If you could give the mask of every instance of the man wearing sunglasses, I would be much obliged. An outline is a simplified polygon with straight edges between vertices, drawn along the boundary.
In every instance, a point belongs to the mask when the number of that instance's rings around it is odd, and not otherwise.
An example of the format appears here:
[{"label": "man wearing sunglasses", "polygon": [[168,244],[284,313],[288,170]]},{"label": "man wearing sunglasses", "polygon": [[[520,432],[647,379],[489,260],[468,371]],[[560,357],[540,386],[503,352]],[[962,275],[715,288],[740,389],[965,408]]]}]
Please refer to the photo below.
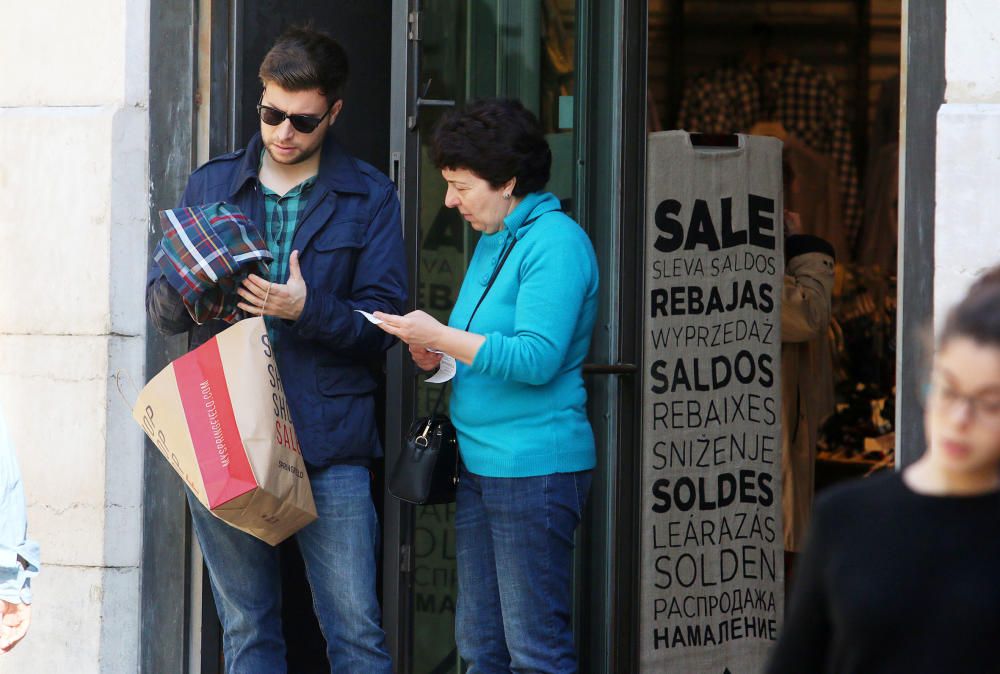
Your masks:
[{"label": "man wearing sunglasses", "polygon": [[[259,73],[263,89],[257,108],[261,129],[245,149],[212,160],[192,173],[181,203],[183,207],[224,201],[238,206],[261,230],[274,257],[267,278],[251,275],[239,291],[241,310],[265,317],[320,518],[296,534],[318,621],[326,639],[331,672],[391,672],[376,594],[376,569],[379,528],[371,496],[370,466],[382,453],[375,423],[374,395],[385,352],[394,342],[354,310],[402,313],[406,298],[406,272],[398,202],[391,181],[374,169],[349,155],[334,139],[331,130],[344,105],[341,95],[348,69],[346,54],[333,39],[309,29],[292,29],[281,36],[263,60]],[[278,550],[216,519],[189,493],[193,524],[207,564],[224,634],[223,643],[227,673],[278,673],[287,671],[281,616]],[[195,348],[228,325],[218,320],[195,326],[176,293],[153,265],[147,288],[147,310],[155,327],[168,334],[189,331],[189,348]]]}]

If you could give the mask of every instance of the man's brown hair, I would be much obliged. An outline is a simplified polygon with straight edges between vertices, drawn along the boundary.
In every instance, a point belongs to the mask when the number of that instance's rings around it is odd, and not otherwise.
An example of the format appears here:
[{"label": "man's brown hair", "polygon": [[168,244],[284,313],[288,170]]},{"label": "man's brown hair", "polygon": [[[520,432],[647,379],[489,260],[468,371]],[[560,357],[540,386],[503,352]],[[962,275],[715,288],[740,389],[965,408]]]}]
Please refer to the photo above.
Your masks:
[{"label": "man's brown hair", "polygon": [[263,86],[272,81],[282,88],[293,92],[318,89],[331,105],[342,98],[349,71],[348,58],[342,46],[328,35],[308,27],[292,27],[281,35],[266,55],[259,69],[259,77]]}]

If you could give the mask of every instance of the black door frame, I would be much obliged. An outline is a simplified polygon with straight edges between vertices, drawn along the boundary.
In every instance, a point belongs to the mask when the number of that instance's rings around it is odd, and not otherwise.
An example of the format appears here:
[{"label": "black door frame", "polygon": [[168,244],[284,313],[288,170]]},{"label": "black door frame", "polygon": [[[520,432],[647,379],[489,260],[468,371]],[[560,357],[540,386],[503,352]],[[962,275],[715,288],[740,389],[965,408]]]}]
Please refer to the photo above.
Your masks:
[{"label": "black door frame", "polygon": [[945,41],[946,7],[940,0],[903,0],[902,52],[903,110],[900,143],[900,217],[898,267],[897,372],[896,450],[897,468],[907,466],[921,456],[925,443],[920,392],[927,365],[926,345],[923,338],[934,314],[934,292],[937,112],[945,99]]},{"label": "black door frame", "polygon": [[[591,672],[637,672],[639,597],[641,470],[641,375],[642,224],[645,210],[647,0],[628,0],[624,3],[594,0],[580,3],[582,19],[590,23],[583,34],[593,35],[590,45],[578,45],[578,61],[585,68],[584,109],[585,131],[580,155],[584,165],[582,190],[586,196],[580,221],[590,232],[598,253],[602,284],[609,290],[601,305],[590,358],[597,367],[584,367],[592,397],[591,418],[598,438],[599,456],[589,507],[589,529],[584,533],[585,543],[589,615],[583,616],[580,638],[581,671]],[[596,35],[593,26],[600,26],[604,35]],[[610,225],[596,227],[602,221]]]},{"label": "black door frame", "polygon": [[[184,493],[179,478],[148,438],[145,442],[143,470],[142,545],[140,568],[140,634],[148,637],[140,639],[139,667],[142,673],[188,672],[189,654],[189,554],[190,534]],[[150,73],[149,126],[150,223],[157,221],[157,208],[176,205],[195,161],[194,149],[196,121],[195,96],[197,65],[195,4],[189,0],[152,0],[150,8]],[[183,338],[164,338],[146,321],[146,373],[155,373],[183,351]],[[150,259],[158,238],[151,234],[147,239],[146,259]]]},{"label": "black door frame", "polygon": [[[408,312],[416,307],[417,270],[419,237],[416,196],[419,192],[418,171],[408,169],[405,158],[419,156],[419,138],[407,129],[408,104],[414,91],[408,75],[413,63],[414,35],[410,24],[411,9],[409,0],[392,0],[391,36],[390,173],[400,201],[410,292],[406,307]],[[410,674],[412,669],[413,637],[413,581],[414,561],[412,547],[415,518],[414,508],[392,497],[386,489],[383,519],[383,622],[386,630],[387,644],[397,674]],[[413,364],[406,351],[397,345],[388,352],[386,362],[387,392],[385,442],[386,475],[390,474],[401,447],[406,424],[416,405]]]}]

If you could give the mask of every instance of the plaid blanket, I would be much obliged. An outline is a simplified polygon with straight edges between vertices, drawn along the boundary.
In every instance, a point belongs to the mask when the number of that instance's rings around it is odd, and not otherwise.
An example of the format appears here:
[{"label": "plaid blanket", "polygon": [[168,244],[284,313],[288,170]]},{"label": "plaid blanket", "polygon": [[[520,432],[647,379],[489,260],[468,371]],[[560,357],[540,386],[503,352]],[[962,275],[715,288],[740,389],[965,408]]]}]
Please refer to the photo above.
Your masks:
[{"label": "plaid blanket", "polygon": [[153,256],[168,282],[179,294],[191,317],[199,324],[216,318],[233,324],[245,316],[236,306],[240,299],[236,291],[244,279],[251,273],[267,278],[268,264],[273,258],[258,229],[236,206],[222,202],[204,205],[160,211],[160,225],[164,235]]}]

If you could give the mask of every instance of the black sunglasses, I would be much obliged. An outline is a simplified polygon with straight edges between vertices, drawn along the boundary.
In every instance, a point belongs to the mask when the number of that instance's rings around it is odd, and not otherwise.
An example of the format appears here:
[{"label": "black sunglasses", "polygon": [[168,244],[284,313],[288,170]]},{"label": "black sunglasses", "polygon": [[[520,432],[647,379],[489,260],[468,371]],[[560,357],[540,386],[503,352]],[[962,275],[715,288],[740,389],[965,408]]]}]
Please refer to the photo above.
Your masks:
[{"label": "black sunglasses", "polygon": [[310,115],[296,114],[290,114],[275,108],[263,105],[261,98],[257,105],[257,111],[262,122],[271,126],[276,126],[281,124],[285,119],[289,120],[293,128],[297,131],[306,134],[312,133],[324,119],[328,116],[332,109],[332,106],[320,117]]}]

